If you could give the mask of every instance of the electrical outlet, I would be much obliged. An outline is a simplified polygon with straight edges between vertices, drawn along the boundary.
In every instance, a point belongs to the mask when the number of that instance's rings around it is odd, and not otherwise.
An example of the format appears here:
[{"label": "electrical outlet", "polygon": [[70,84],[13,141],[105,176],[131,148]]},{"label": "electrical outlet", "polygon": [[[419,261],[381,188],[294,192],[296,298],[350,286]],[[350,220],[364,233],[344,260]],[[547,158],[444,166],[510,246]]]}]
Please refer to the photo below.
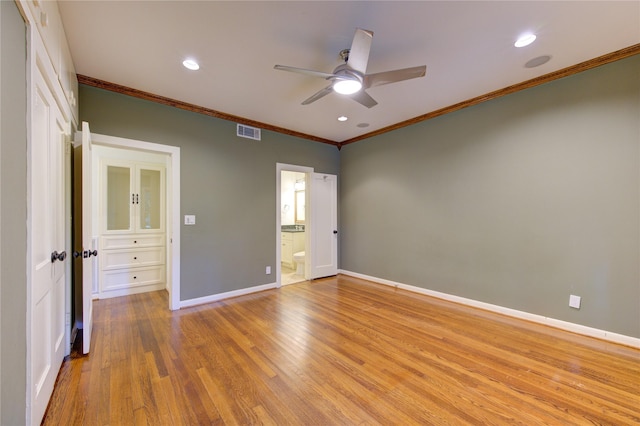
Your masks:
[{"label": "electrical outlet", "polygon": [[581,301],[581,297],[579,296],[574,295],[570,295],[569,304],[569,306],[576,309],[580,309]]},{"label": "electrical outlet", "polygon": [[195,225],[196,223],[196,216],[194,215],[185,215],[184,218],[184,224],[187,225]]},{"label": "electrical outlet", "polygon": [[271,268],[270,266],[266,266],[266,273],[267,275],[271,274]]}]

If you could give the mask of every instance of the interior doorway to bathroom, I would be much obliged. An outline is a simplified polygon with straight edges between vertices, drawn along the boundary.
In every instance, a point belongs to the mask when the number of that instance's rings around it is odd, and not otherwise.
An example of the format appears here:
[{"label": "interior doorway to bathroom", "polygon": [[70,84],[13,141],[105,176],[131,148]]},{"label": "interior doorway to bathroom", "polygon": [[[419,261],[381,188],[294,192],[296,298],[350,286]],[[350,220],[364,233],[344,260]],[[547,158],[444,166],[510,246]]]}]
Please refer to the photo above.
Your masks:
[{"label": "interior doorway to bathroom", "polygon": [[280,234],[281,260],[279,265],[280,269],[281,285],[295,284],[306,280],[305,270],[307,239],[307,222],[309,215],[306,214],[306,199],[307,195],[306,186],[306,173],[296,171],[282,170],[280,176]]},{"label": "interior doorway to bathroom", "polygon": [[[276,163],[276,283],[278,287],[303,280],[309,280],[338,274],[337,174],[315,173],[314,168]],[[283,185],[282,180],[290,180],[288,184]],[[290,175],[284,172],[295,172]]]},{"label": "interior doorway to bathroom", "polygon": [[277,212],[277,253],[276,278],[278,286],[292,284],[304,281],[309,278],[309,272],[310,246],[309,242],[310,218],[307,209],[309,199],[308,180],[314,168],[284,164],[277,164],[277,192],[276,196]]}]

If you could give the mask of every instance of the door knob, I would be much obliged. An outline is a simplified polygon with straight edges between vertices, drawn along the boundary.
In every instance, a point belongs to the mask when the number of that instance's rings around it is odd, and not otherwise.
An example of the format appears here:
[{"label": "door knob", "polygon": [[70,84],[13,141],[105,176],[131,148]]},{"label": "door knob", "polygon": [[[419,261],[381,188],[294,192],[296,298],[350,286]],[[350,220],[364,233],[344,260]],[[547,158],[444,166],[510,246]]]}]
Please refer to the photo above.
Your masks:
[{"label": "door knob", "polygon": [[97,256],[98,253],[97,250],[85,250],[83,253],[83,258],[89,258],[92,256]]},{"label": "door knob", "polygon": [[51,263],[54,263],[56,260],[63,261],[66,259],[66,251],[63,251],[59,253],[58,252],[54,250],[51,254]]},{"label": "door knob", "polygon": [[80,257],[83,254],[81,253],[83,252],[75,250],[77,251],[73,251],[73,257],[76,258]]},{"label": "door knob", "polygon": [[334,229],[333,234],[337,234],[338,232],[339,231],[335,230]]}]

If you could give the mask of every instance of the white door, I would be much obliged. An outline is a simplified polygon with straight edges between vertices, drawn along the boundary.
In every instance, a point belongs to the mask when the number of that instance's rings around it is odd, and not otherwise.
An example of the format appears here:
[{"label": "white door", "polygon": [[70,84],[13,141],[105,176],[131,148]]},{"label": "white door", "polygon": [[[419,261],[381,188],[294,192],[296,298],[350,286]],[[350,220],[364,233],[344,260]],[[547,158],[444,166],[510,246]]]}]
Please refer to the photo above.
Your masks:
[{"label": "white door", "polygon": [[31,133],[29,151],[29,249],[28,258],[31,287],[28,296],[29,303],[28,354],[29,418],[32,424],[39,424],[46,408],[65,352],[65,270],[66,254],[65,250],[64,187],[64,157],[66,125],[48,86],[40,71],[37,67],[32,74],[30,119]]},{"label": "white door", "polygon": [[336,275],[338,270],[337,249],[338,234],[337,227],[337,175],[314,173],[311,176],[310,194],[311,214],[310,222],[311,226],[311,268],[310,279]]},{"label": "white door", "polygon": [[92,145],[90,131],[88,122],[83,122],[82,125],[82,237],[82,267],[82,294],[83,316],[82,320],[83,324],[83,354],[89,353],[91,340],[93,308],[92,298],[94,271],[95,264],[94,260],[97,255],[96,249],[93,245],[92,210]]}]

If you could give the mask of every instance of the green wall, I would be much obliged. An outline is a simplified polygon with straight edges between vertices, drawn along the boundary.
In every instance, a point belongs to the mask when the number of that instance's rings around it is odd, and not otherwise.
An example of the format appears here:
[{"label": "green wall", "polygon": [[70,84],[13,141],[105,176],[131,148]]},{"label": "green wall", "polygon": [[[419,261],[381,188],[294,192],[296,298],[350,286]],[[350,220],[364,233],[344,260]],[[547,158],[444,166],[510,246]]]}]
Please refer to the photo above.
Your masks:
[{"label": "green wall", "polygon": [[[185,300],[275,282],[275,276],[264,275],[264,266],[275,264],[275,164],[279,162],[312,166],[319,172],[340,174],[340,265],[341,269],[640,338],[640,121],[640,57],[633,57],[344,147],[342,151],[330,146],[266,131],[261,142],[236,137],[233,123],[81,85],[80,106],[82,120],[89,121],[93,132],[182,147],[181,214],[196,214],[197,226],[182,228],[181,300]],[[568,307],[570,293],[583,297],[580,311]]]},{"label": "green wall", "polygon": [[196,214],[196,225],[181,227],[181,301],[276,282],[275,273],[265,276],[265,266],[271,266],[275,272],[276,253],[276,162],[313,167],[316,172],[339,174],[339,152],[336,147],[263,130],[262,141],[257,141],[236,137],[236,123],[210,117],[87,86],[81,85],[79,93],[81,120],[90,122],[91,132],[181,147],[181,215]]},{"label": "green wall", "polygon": [[[640,338],[640,163],[640,55],[343,147],[341,154],[341,269]],[[583,297],[580,311],[568,307],[570,293]]]},{"label": "green wall", "polygon": [[27,297],[26,292],[27,194],[26,75],[26,27],[14,1],[0,1],[0,77],[0,221],[0,327],[0,425],[17,425],[24,424],[26,409],[26,315]]}]

